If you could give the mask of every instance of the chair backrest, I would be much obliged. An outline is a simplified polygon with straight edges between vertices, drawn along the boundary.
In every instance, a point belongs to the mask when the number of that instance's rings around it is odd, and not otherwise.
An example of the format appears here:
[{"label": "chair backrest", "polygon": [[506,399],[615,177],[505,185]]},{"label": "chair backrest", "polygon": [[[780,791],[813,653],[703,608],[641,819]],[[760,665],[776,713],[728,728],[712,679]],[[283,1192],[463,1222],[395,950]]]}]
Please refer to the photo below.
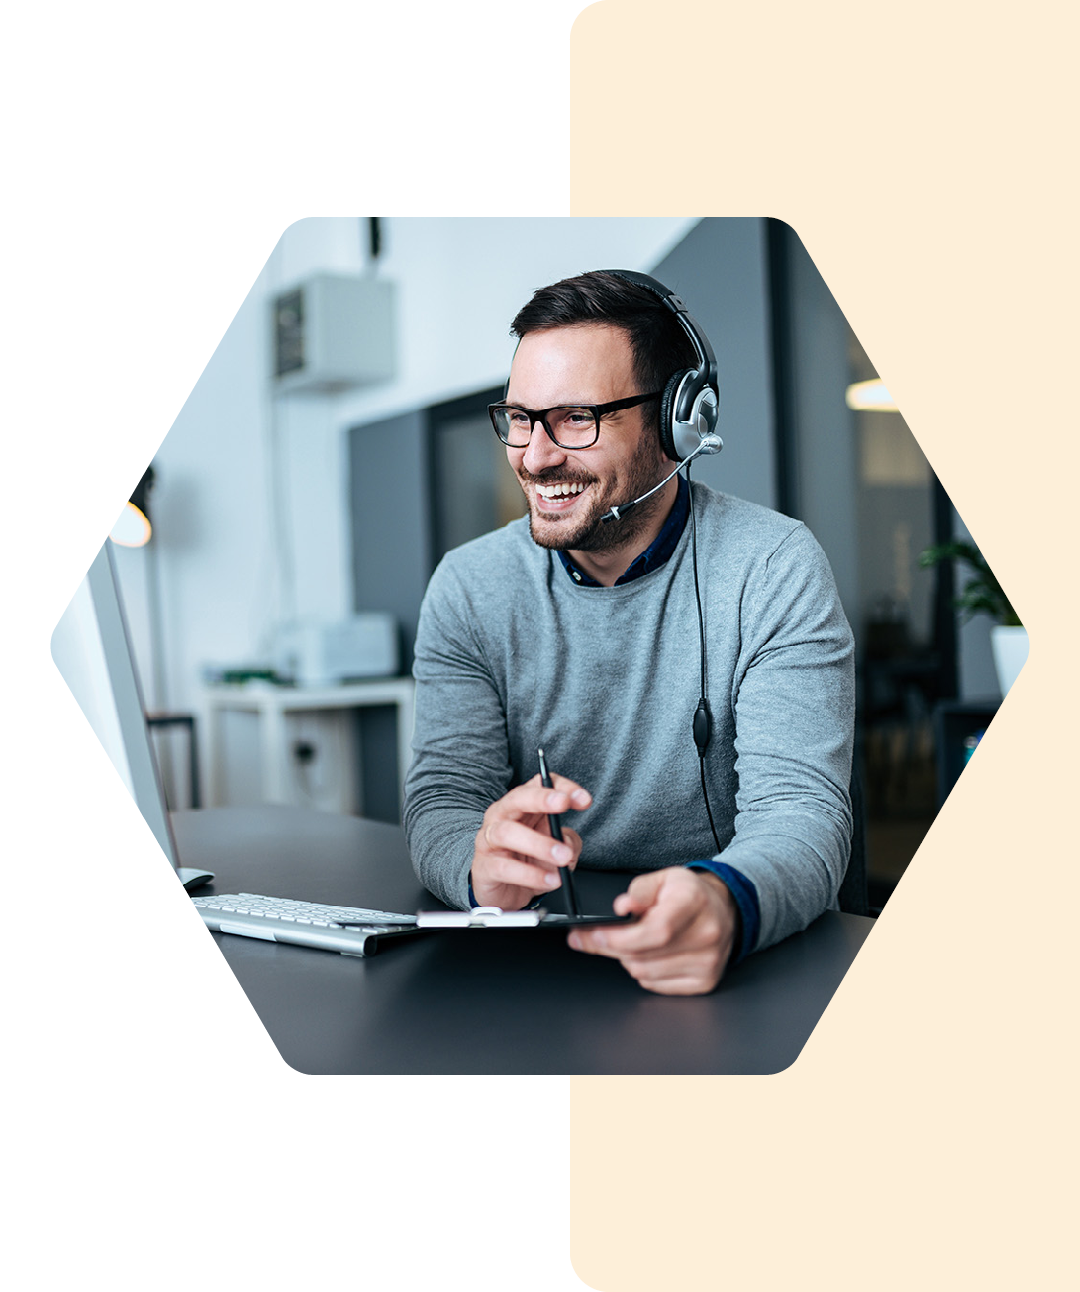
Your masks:
[{"label": "chair backrest", "polygon": [[842,912],[865,916],[870,914],[869,906],[867,876],[865,807],[861,782],[857,770],[853,767],[850,788],[853,824],[850,861],[839,894],[839,905]]}]

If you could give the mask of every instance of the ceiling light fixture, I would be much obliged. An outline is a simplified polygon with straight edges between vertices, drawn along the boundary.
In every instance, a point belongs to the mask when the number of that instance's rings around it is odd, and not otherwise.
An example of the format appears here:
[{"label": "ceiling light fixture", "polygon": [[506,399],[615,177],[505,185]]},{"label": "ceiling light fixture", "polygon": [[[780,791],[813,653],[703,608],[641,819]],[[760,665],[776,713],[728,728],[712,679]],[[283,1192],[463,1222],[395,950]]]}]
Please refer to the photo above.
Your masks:
[{"label": "ceiling light fixture", "polygon": [[849,408],[858,411],[885,411],[900,412],[880,377],[848,385],[845,394],[845,402]]},{"label": "ceiling light fixture", "polygon": [[148,495],[153,484],[154,475],[152,466],[148,466],[117,521],[112,528],[109,537],[116,544],[128,547],[143,547],[149,542],[152,531],[149,515]]}]

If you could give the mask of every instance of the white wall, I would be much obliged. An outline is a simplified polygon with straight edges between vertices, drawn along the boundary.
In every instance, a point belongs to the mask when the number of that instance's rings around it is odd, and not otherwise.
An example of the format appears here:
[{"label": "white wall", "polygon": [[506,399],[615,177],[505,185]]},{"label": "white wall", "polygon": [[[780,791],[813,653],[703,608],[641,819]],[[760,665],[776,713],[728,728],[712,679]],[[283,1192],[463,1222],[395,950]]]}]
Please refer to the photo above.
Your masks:
[{"label": "white wall", "polygon": [[[695,222],[686,218],[634,219],[384,219],[379,274],[397,283],[398,369],[395,379],[378,387],[331,397],[289,397],[278,402],[276,419],[270,418],[268,296],[317,270],[360,272],[367,263],[366,220],[315,217],[287,229],[154,458],[157,481],[151,500],[160,572],[167,694],[147,697],[153,706],[188,710],[196,705],[200,670],[207,663],[235,664],[269,659],[275,626],[293,608],[297,614],[339,617],[351,610],[344,432],[350,424],[498,383],[505,378],[513,350],[508,331],[512,316],[538,286],[588,269],[620,267],[648,270]],[[151,687],[145,549],[116,553],[143,677]],[[268,443],[272,422],[277,421],[285,479],[283,524],[274,524]],[[276,542],[294,573],[294,594],[282,585]]]}]

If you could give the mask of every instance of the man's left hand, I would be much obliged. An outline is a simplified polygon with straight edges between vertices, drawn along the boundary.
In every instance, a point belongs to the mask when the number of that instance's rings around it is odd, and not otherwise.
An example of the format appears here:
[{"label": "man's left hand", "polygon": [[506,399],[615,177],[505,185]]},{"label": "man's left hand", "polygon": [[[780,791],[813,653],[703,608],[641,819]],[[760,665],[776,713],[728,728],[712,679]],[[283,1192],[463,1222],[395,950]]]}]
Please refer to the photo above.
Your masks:
[{"label": "man's left hand", "polygon": [[660,994],[687,995],[708,993],[717,985],[727,965],[739,926],[738,909],[725,883],[710,872],[673,867],[637,876],[613,904],[616,914],[639,913],[640,919],[633,925],[574,930],[567,939],[573,949],[617,958],[642,987]]}]

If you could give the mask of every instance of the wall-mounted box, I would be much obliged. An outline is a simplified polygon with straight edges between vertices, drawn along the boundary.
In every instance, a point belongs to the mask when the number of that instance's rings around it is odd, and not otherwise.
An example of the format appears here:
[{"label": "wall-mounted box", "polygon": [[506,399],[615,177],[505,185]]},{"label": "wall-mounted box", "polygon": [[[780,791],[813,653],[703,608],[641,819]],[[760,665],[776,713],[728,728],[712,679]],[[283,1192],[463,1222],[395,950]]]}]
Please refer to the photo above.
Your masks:
[{"label": "wall-mounted box", "polygon": [[394,376],[394,284],[384,279],[318,273],[272,299],[272,356],[275,387],[280,392],[334,393],[350,388],[387,381]]}]

